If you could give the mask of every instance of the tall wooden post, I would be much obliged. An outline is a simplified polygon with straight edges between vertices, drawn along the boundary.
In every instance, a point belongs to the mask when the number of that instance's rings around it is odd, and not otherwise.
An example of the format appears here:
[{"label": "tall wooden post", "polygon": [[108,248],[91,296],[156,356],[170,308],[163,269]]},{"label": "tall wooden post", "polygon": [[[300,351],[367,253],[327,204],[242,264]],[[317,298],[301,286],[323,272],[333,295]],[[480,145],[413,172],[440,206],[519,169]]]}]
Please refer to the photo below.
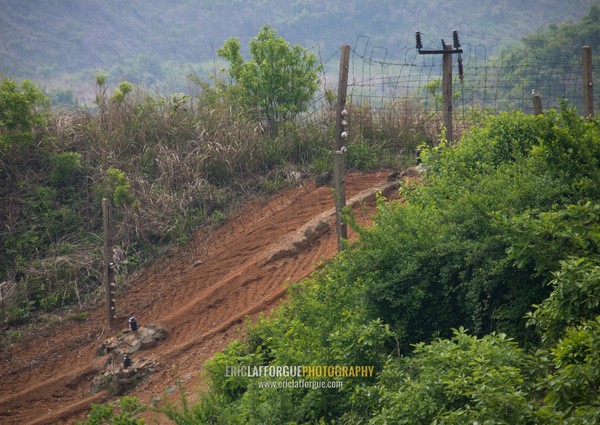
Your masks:
[{"label": "tall wooden post", "polygon": [[336,110],[336,122],[335,145],[335,150],[340,150],[345,142],[344,138],[342,136],[345,127],[343,123],[346,117],[343,114],[346,105],[346,101],[348,81],[350,46],[348,45],[343,45],[341,49],[340,65],[338,85],[338,92]]},{"label": "tall wooden post", "polygon": [[342,219],[342,211],[346,204],[344,176],[345,176],[345,164],[344,157],[346,149],[344,146],[348,136],[346,129],[347,121],[346,99],[347,93],[349,64],[350,50],[350,45],[343,45],[341,49],[336,116],[336,125],[333,174],[335,195],[336,225],[338,252],[343,249],[343,240],[347,239],[347,226]]},{"label": "tall wooden post", "polygon": [[104,247],[103,245],[104,256],[104,272],[103,276],[106,301],[106,315],[108,324],[110,328],[114,327],[116,316],[115,293],[116,295],[115,287],[113,282],[114,278],[114,271],[112,239],[111,207],[107,199],[103,197],[102,202],[103,225]]},{"label": "tall wooden post", "polygon": [[448,142],[453,142],[453,110],[452,87],[452,46],[444,44],[444,50],[449,52],[443,53],[442,76],[443,107],[443,120],[446,132],[446,138]]},{"label": "tall wooden post", "polygon": [[533,111],[533,112],[535,116],[543,114],[543,107],[541,97],[539,94],[535,93],[532,95]]},{"label": "tall wooden post", "polygon": [[582,46],[582,55],[583,77],[583,85],[584,107],[584,118],[594,118],[593,90],[592,67],[592,52],[590,46]]},{"label": "tall wooden post", "polygon": [[344,150],[336,150],[334,153],[334,172],[333,172],[336,218],[336,228],[338,252],[343,251],[343,241],[348,238],[347,231],[347,224],[342,221],[342,211],[346,204],[344,172],[345,168],[345,154]]}]

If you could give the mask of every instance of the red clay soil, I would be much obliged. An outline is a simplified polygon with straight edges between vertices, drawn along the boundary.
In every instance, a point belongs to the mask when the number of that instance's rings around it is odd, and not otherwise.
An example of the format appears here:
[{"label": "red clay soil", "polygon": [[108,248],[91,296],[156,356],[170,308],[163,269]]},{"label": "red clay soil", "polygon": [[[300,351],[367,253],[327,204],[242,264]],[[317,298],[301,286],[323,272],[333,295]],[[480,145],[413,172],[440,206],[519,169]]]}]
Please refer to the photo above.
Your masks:
[{"label": "red clay soil", "polygon": [[[106,402],[115,399],[104,391],[91,396],[90,381],[105,368],[106,357],[98,357],[95,352],[101,343],[127,326],[127,318],[134,314],[140,324],[158,324],[168,329],[169,337],[156,347],[134,354],[134,358],[154,359],[160,364],[158,370],[130,393],[145,402],[161,397],[180,380],[189,391],[201,384],[202,363],[242,334],[245,317],[269,311],[283,298],[289,285],[307,276],[318,267],[319,263],[334,256],[337,251],[332,190],[328,187],[315,188],[313,183],[306,182],[302,185],[287,189],[269,199],[248,205],[221,227],[209,233],[200,231],[191,243],[151,265],[118,294],[117,303],[119,322],[115,329],[107,329],[103,306],[90,310],[85,321],[63,320],[0,350],[0,424],[66,424],[85,417],[92,403]],[[386,181],[387,172],[364,174],[349,174],[346,179],[347,204],[353,204],[360,222],[366,224],[374,210],[374,194],[378,189],[388,196],[396,195],[395,185]],[[164,418],[154,417],[149,422],[171,423]]]}]

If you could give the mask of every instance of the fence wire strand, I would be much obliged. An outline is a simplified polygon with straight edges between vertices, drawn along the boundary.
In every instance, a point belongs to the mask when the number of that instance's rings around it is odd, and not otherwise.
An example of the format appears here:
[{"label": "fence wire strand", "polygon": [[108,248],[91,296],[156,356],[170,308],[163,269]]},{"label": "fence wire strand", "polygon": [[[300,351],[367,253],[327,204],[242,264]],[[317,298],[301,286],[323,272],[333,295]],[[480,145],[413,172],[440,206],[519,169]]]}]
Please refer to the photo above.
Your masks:
[{"label": "fence wire strand", "polygon": [[[531,49],[509,50],[489,55],[486,46],[478,41],[473,44],[461,41],[464,80],[460,81],[458,73],[458,55],[453,55],[453,93],[454,113],[464,119],[470,110],[479,109],[494,113],[504,111],[519,110],[529,113],[533,112],[533,93],[540,95],[544,109],[557,108],[564,99],[583,114],[583,76],[580,52],[567,52],[558,50],[553,57],[542,56],[547,54]],[[347,101],[351,104],[370,108],[384,114],[388,108],[397,108],[399,103],[433,114],[441,113],[442,107],[441,67],[443,55],[420,55],[416,48],[408,43],[398,49],[376,46],[368,36],[360,35],[351,46]],[[337,65],[339,50],[322,63],[324,69],[331,71],[323,73],[324,87],[335,93],[337,89],[330,86],[332,81],[337,84]],[[315,99],[312,110],[316,111],[326,106],[327,96],[322,94]],[[441,49],[442,42],[424,38],[426,48]],[[594,88],[596,97],[598,88]]]}]

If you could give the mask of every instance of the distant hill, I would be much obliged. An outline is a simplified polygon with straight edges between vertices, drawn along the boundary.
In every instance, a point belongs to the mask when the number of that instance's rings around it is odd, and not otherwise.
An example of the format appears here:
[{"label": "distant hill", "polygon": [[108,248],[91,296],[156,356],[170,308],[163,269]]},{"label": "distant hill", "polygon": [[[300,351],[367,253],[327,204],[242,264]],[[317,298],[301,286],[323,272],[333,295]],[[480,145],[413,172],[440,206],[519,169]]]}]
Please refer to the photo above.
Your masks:
[{"label": "distant hill", "polygon": [[331,57],[343,43],[353,44],[359,36],[368,36],[373,44],[392,50],[412,43],[414,31],[421,30],[434,40],[448,36],[454,28],[461,30],[461,39],[485,44],[489,51],[501,44],[516,39],[544,25],[579,18],[587,13],[589,6],[599,0],[569,0],[567,7],[564,0],[349,0],[301,0],[286,2],[275,0],[242,1],[238,0],[182,0],[167,2],[160,0],[129,0],[125,2],[114,0],[48,0],[42,1],[0,0],[0,74],[18,78],[31,78],[52,86],[63,86],[65,82],[74,85],[93,82],[94,73],[101,71],[116,79],[129,79],[136,83],[152,86],[189,73],[194,66],[210,64],[216,57],[215,51],[230,36],[238,36],[244,44],[257,33],[259,27],[269,22],[289,42],[317,48],[323,58]]}]

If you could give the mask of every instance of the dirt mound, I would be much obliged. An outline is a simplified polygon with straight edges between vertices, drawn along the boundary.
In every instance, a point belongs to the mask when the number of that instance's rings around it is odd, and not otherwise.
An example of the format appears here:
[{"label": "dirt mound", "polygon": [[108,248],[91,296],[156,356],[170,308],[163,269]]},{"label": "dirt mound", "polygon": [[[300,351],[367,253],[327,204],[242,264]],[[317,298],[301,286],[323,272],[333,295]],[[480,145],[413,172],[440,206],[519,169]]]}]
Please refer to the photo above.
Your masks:
[{"label": "dirt mound", "polygon": [[[93,380],[106,370],[106,357],[97,356],[98,350],[106,340],[118,335],[119,329],[127,327],[127,319],[134,314],[141,326],[157,322],[168,331],[167,339],[143,352],[156,360],[154,370],[131,393],[146,401],[162,397],[165,390],[179,380],[192,387],[198,384],[202,362],[240,335],[244,318],[268,311],[283,297],[289,284],[307,276],[324,260],[331,258],[337,253],[332,190],[328,187],[315,188],[314,183],[288,189],[266,201],[258,201],[245,207],[224,225],[211,233],[199,232],[188,246],[177,250],[149,267],[134,280],[128,289],[118,294],[117,305],[120,325],[114,330],[106,329],[103,307],[88,312],[86,321],[64,320],[0,352],[0,424],[64,424],[85,416],[91,403],[100,403],[112,399],[110,393],[104,390],[94,394],[91,390]],[[386,181],[387,172],[347,175],[346,186],[348,203],[353,204],[360,222],[366,223],[373,211],[375,192],[379,190],[392,197],[395,192],[395,183]]]}]

